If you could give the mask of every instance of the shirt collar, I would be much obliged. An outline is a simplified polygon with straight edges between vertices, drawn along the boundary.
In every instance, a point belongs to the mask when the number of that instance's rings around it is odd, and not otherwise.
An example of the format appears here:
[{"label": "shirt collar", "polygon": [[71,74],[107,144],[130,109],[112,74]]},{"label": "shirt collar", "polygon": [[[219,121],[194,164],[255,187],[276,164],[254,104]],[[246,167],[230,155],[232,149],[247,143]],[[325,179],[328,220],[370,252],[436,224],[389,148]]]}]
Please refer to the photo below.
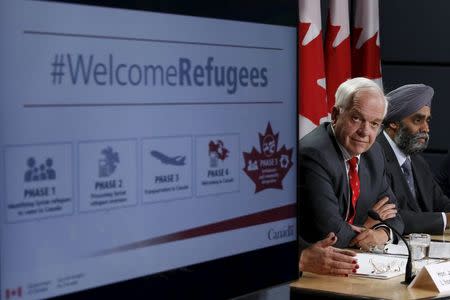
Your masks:
[{"label": "shirt collar", "polygon": [[400,166],[402,166],[408,156],[403,153],[403,152],[391,138],[383,129],[383,134],[384,134],[388,142],[393,150],[398,162]]}]

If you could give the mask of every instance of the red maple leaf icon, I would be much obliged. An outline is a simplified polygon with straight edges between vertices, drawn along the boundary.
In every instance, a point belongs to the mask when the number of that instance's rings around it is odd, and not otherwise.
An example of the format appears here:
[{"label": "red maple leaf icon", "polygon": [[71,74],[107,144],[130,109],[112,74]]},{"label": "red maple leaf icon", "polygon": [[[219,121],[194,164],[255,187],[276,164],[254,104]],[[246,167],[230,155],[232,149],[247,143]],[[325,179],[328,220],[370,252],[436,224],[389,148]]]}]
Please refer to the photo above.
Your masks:
[{"label": "red maple leaf icon", "polygon": [[292,158],[293,149],[287,149],[285,145],[278,149],[278,141],[279,133],[274,134],[269,121],[265,134],[259,133],[260,147],[260,152],[253,146],[251,152],[243,152],[245,166],[243,170],[247,175],[255,184],[255,194],[266,189],[283,189],[282,181],[293,165]]}]

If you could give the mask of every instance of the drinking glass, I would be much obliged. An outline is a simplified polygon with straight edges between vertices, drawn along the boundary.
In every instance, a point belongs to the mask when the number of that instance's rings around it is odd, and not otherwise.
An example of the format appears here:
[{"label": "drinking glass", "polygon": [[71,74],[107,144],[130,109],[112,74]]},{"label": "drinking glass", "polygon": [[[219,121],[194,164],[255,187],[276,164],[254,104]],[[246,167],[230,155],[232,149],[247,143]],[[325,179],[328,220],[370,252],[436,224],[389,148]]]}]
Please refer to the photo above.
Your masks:
[{"label": "drinking glass", "polygon": [[424,264],[423,260],[429,257],[429,252],[431,239],[429,234],[419,233],[413,233],[409,235],[409,245],[411,253],[412,262],[413,274],[417,275],[421,268]]}]

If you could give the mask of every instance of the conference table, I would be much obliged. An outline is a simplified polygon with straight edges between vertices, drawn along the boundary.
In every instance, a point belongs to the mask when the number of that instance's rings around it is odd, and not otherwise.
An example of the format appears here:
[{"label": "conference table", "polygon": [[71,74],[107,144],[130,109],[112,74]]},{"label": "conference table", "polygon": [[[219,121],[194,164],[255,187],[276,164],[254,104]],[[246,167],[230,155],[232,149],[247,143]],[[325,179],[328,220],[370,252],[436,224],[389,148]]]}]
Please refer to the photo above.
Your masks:
[{"label": "conference table", "polygon": [[[293,299],[450,299],[450,293],[439,293],[433,290],[417,289],[419,288],[408,289],[406,285],[400,283],[404,280],[404,275],[384,280],[357,276],[341,277],[320,275],[304,272],[301,278],[290,284],[290,298]],[[443,235],[431,235],[432,241],[450,242],[450,230],[446,230]]]},{"label": "conference table", "polygon": [[434,241],[449,242],[450,242],[450,229],[448,229],[443,233],[445,234],[439,235],[431,235],[431,239]]}]

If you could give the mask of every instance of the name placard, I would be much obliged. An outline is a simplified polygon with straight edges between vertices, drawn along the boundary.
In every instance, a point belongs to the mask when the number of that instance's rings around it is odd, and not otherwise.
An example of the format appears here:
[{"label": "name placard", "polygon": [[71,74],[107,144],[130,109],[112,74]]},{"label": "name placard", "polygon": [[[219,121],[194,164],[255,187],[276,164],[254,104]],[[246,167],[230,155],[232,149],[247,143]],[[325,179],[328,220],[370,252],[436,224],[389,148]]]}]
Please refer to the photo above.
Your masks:
[{"label": "name placard", "polygon": [[436,290],[440,292],[450,292],[450,262],[443,262],[445,263],[433,264],[424,266],[419,273],[410,284],[407,288],[416,288],[431,289]]}]

